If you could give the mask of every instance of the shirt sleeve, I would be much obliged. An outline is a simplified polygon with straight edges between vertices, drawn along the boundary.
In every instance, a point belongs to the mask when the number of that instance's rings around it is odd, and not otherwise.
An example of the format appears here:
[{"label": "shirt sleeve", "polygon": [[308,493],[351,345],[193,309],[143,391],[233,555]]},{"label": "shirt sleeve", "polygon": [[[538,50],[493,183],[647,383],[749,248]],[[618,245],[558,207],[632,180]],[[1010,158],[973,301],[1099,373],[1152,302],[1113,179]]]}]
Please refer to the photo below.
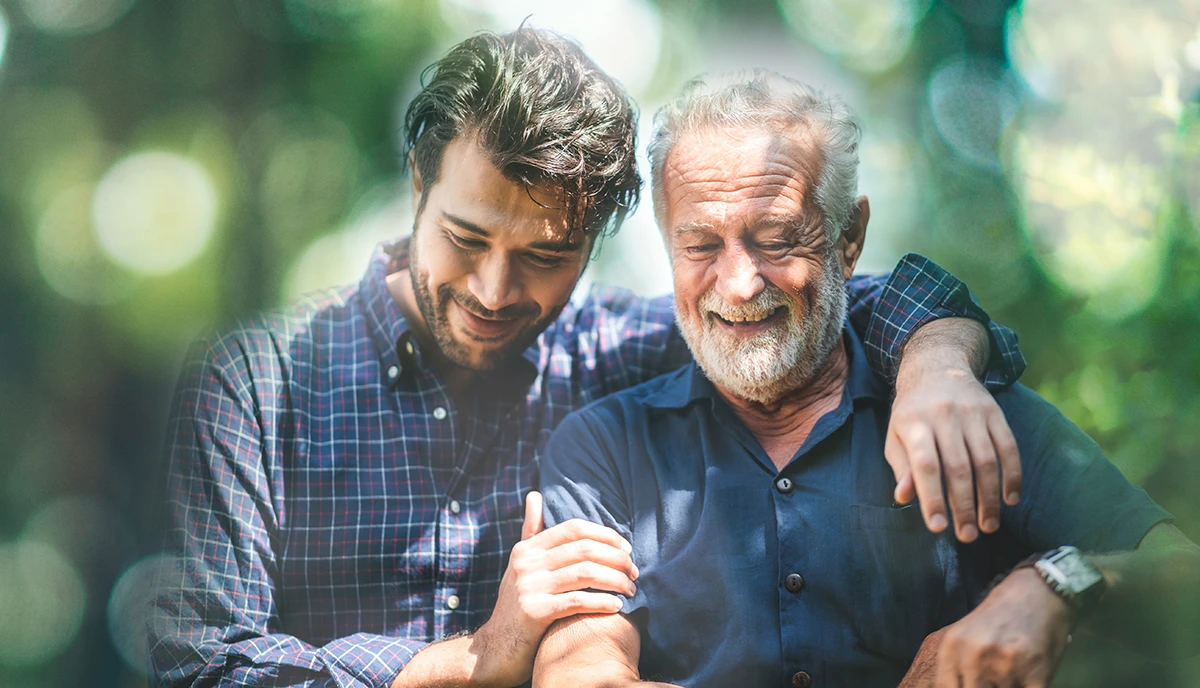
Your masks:
[{"label": "shirt sleeve", "polygon": [[[574,518],[584,519],[613,529],[634,545],[633,559],[636,565],[638,559],[637,542],[633,536],[631,510],[627,497],[628,466],[618,466],[614,460],[615,454],[610,438],[622,436],[620,413],[610,413],[614,405],[592,405],[568,415],[551,436],[542,451],[540,467],[540,489],[542,493],[545,524],[547,528]],[[632,598],[623,597],[622,612],[628,614],[647,603],[640,587]]]},{"label": "shirt sleeve", "polygon": [[167,442],[167,560],[160,570],[149,627],[151,684],[161,686],[325,685],[343,687],[387,686],[423,643],[363,632],[316,646],[282,632],[275,583],[279,568],[275,550],[281,511],[279,471],[267,461],[255,385],[237,341],[227,334],[184,368],[176,395]]},{"label": "shirt sleeve", "polygon": [[[996,392],[1016,382],[1025,369],[1025,361],[1017,345],[1017,336],[1014,331],[993,321],[981,307],[965,283],[928,259],[916,254],[908,254],[902,258],[885,282],[880,277],[852,278],[848,284],[850,299],[849,313],[852,325],[864,336],[864,343],[870,365],[887,380],[895,380],[902,349],[911,334],[928,322],[945,317],[969,317],[987,326],[990,342],[990,355],[984,381],[986,386]],[[860,325],[865,312],[870,312],[864,333]]]},{"label": "shirt sleeve", "polygon": [[1017,385],[996,397],[1017,438],[1023,472],[1022,500],[1016,507],[1004,507],[1003,519],[1005,528],[1032,551],[1042,551],[1069,544],[1086,551],[1099,552],[1129,551],[1136,548],[1145,534],[1158,523],[1172,520],[1172,515],[1152,500],[1143,489],[1130,483],[1093,440],[1049,403],[1025,387]]}]

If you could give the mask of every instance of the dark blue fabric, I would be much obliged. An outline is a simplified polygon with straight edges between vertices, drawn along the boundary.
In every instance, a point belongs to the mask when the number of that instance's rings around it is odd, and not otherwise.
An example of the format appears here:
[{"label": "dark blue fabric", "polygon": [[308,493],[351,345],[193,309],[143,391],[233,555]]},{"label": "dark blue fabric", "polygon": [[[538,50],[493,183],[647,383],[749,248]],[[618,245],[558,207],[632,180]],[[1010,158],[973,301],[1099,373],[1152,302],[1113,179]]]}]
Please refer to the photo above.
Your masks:
[{"label": "dark blue fabric", "polygon": [[[896,507],[891,499],[895,481],[882,455],[890,406],[888,392],[869,371],[861,342],[847,329],[850,370],[840,407],[822,417],[790,463],[778,474],[763,449],[694,364],[598,402],[568,416],[543,449],[542,480],[548,526],[577,516],[611,526],[630,539],[641,574],[637,594],[623,608],[642,632],[641,676],[694,686],[788,686],[795,671],[806,671],[816,686],[896,686],[927,634],[962,617],[976,604],[990,581],[1029,553],[1069,543],[1091,551],[1131,550],[1155,523],[1171,518],[1106,460],[1096,445],[1045,401],[1019,384],[996,395],[1020,444],[1025,480],[1021,505],[1003,510],[1003,529],[968,546],[926,530],[917,506]],[[793,594],[784,584],[792,572],[803,576],[803,589]],[[785,494],[775,487],[780,476],[791,480],[795,488]]]}]

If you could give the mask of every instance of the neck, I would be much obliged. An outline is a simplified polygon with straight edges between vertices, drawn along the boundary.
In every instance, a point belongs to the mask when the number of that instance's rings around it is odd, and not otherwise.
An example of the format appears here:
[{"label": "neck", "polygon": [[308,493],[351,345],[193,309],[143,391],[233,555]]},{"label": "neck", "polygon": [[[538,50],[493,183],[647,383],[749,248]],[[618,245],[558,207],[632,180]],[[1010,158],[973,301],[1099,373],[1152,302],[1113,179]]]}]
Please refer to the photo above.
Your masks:
[{"label": "neck", "polygon": [[767,452],[777,469],[782,469],[807,438],[818,419],[838,407],[848,375],[848,357],[843,340],[839,341],[813,379],[804,385],[786,394],[778,400],[765,404],[741,398],[718,386],[717,391],[752,433]]},{"label": "neck", "polygon": [[444,356],[432,335],[417,303],[409,270],[406,269],[387,275],[387,284],[392,297],[408,324],[421,347],[425,363],[442,378],[451,394],[457,400],[469,389],[479,376],[478,371],[458,366]]}]

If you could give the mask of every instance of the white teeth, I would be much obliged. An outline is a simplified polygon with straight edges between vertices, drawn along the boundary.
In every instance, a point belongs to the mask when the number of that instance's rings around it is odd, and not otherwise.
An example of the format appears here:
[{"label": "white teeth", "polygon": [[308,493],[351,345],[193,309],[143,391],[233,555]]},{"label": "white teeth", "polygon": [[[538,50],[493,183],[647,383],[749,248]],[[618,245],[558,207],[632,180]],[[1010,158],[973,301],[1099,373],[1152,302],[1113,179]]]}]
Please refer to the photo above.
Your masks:
[{"label": "white teeth", "polygon": [[774,313],[774,308],[770,311],[762,312],[755,314],[745,315],[733,315],[717,314],[724,320],[728,322],[740,323],[757,322],[764,320]]}]

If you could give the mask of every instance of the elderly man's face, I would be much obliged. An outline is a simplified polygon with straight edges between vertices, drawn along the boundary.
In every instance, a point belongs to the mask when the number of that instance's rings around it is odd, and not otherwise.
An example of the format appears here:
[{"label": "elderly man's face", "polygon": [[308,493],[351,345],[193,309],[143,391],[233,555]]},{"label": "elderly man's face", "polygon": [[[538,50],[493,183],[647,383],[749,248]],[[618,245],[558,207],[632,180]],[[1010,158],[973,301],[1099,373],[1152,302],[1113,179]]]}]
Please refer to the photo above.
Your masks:
[{"label": "elderly man's face", "polygon": [[677,316],[682,332],[699,364],[713,383],[741,398],[769,404],[812,380],[839,340],[845,309],[844,281],[850,276],[859,253],[868,211],[865,197],[860,199],[855,221],[832,246],[822,226],[823,218],[815,202],[812,182],[820,173],[819,153],[800,130],[784,133],[712,130],[686,135],[670,152],[663,169],[663,222],[673,266]]}]

